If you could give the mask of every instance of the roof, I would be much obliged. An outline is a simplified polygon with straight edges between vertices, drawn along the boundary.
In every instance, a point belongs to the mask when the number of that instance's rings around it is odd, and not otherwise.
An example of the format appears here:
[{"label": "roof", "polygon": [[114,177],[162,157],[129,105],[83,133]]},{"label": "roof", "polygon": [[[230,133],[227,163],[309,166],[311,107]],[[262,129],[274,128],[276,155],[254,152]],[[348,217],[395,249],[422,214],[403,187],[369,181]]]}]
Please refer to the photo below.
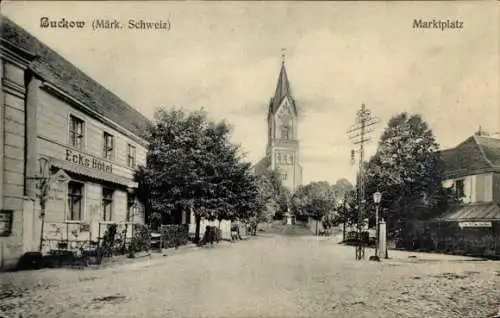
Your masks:
[{"label": "roof", "polygon": [[454,148],[440,151],[441,160],[443,160],[445,176],[450,177],[455,177],[468,175],[476,173],[491,171],[500,171],[500,139],[485,136],[473,135]]},{"label": "roof", "polygon": [[103,116],[115,122],[132,133],[139,137],[143,137],[146,127],[151,123],[148,119],[138,111],[125,102],[116,95],[101,85],[78,68],[25,30],[9,19],[0,15],[0,34],[1,38],[17,48],[28,52],[36,56],[35,58],[28,66],[33,72],[48,82],[59,88],[67,94],[81,102],[94,111]]},{"label": "roof", "polygon": [[447,213],[443,216],[436,219],[438,221],[500,221],[500,208],[498,204],[494,203],[478,203],[474,204],[469,204],[456,209],[454,209]]},{"label": "roof", "polygon": [[500,139],[491,137],[483,136],[479,136],[475,135],[474,139],[481,149],[485,157],[490,163],[493,167],[500,168]]},{"label": "roof", "polygon": [[263,173],[270,167],[269,158],[270,157],[265,156],[260,160],[253,166],[254,170],[254,174],[259,175]]},{"label": "roof", "polygon": [[294,100],[293,100],[291,92],[290,85],[287,74],[284,61],[283,61],[279,75],[276,88],[274,97],[271,99],[269,107],[269,113],[274,114],[277,110],[284,98],[288,97],[292,104],[295,113],[296,113],[296,109]]}]

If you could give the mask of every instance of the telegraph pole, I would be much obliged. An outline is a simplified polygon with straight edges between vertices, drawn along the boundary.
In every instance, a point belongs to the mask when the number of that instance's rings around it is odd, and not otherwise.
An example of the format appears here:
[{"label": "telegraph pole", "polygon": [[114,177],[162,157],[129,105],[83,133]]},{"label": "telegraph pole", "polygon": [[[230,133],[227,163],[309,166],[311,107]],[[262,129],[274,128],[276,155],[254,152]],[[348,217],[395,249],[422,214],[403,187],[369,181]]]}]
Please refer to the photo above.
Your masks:
[{"label": "telegraph pole", "polygon": [[[361,108],[357,113],[356,122],[352,128],[347,133],[355,145],[359,145],[359,171],[357,180],[358,196],[359,205],[358,206],[357,236],[356,253],[356,260],[360,260],[364,259],[365,250],[362,235],[362,228],[363,218],[365,214],[365,189],[364,166],[364,144],[371,140],[366,136],[370,133],[374,131],[374,124],[378,123],[378,119],[372,116],[371,111],[366,108],[364,103]],[[351,151],[353,162],[354,162],[355,151]]]}]

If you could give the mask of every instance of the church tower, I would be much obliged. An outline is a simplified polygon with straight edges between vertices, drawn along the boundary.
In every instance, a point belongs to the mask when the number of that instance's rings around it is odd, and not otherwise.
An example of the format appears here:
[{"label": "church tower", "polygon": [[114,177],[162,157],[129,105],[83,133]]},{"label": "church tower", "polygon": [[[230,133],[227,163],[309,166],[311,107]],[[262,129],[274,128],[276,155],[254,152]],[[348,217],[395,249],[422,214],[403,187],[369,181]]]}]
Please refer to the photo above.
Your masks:
[{"label": "church tower", "polygon": [[266,155],[264,159],[258,164],[261,171],[269,169],[275,170],[280,173],[283,183],[292,193],[298,186],[302,184],[302,168],[299,163],[298,119],[297,107],[291,93],[290,85],[285,66],[284,55],[274,96],[270,100],[268,111],[267,120],[268,125]]}]

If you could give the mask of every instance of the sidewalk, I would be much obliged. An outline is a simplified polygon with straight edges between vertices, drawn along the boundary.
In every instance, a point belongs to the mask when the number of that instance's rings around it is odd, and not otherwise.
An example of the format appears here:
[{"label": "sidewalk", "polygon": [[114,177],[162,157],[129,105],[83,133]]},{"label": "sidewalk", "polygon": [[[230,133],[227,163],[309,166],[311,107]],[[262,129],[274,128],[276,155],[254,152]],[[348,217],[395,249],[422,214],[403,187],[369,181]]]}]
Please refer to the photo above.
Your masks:
[{"label": "sidewalk", "polygon": [[150,253],[146,255],[135,258],[129,258],[125,256],[116,261],[94,267],[89,269],[102,272],[110,270],[131,271],[156,265],[164,262],[170,258],[167,257],[189,253],[187,252],[233,245],[233,243],[228,241],[221,241],[218,243],[214,243],[212,247],[210,244],[203,246],[199,246],[192,243],[175,248],[163,249],[161,253],[158,251],[150,251]]},{"label": "sidewalk", "polygon": [[[101,265],[87,267],[77,268],[64,267],[60,268],[46,268],[38,270],[34,270],[7,272],[0,272],[0,290],[5,291],[9,291],[16,290],[20,292],[37,289],[46,289],[56,287],[63,285],[95,280],[120,272],[134,271],[162,264],[170,260],[171,256],[180,255],[194,251],[213,248],[216,249],[233,244],[230,242],[221,241],[218,245],[216,242],[213,246],[198,246],[194,244],[189,244],[176,248],[163,249],[161,253],[158,251],[151,251],[147,254],[134,258],[129,258],[125,255],[116,258]],[[2,295],[0,291],[0,300]]]},{"label": "sidewalk", "polygon": [[485,261],[485,259],[478,257],[465,256],[448,254],[438,253],[416,252],[412,251],[400,250],[389,250],[388,252],[390,259],[407,259],[430,260],[435,260],[458,261]]},{"label": "sidewalk", "polygon": [[[397,259],[428,261],[439,261],[437,260],[445,261],[483,261],[494,260],[497,258],[485,256],[475,256],[441,253],[433,251],[428,252],[420,251],[410,251],[402,249],[389,249],[388,252],[389,258],[394,260]],[[338,236],[336,237],[332,237],[330,241],[341,246],[354,249],[356,245],[349,245],[342,242],[342,236]],[[367,259],[372,255],[374,255],[374,247],[365,247],[365,254]]]},{"label": "sidewalk", "polygon": [[[483,258],[477,257],[454,255],[449,254],[433,253],[419,252],[400,250],[388,250],[388,259],[383,258],[379,261],[382,263],[425,263],[448,262],[481,262],[490,261]],[[370,256],[374,255],[376,249],[372,248],[365,248],[365,259],[368,260]]]},{"label": "sidewalk", "polygon": [[99,265],[92,265],[88,267],[83,268],[84,270],[88,269],[89,270],[101,271],[113,269],[117,267],[124,268],[130,268],[141,267],[143,263],[149,264],[152,262],[158,262],[158,260],[164,260],[168,256],[172,256],[177,254],[184,253],[191,250],[201,249],[202,248],[193,243],[189,243],[189,244],[177,247],[177,249],[173,248],[164,249],[160,252],[159,250],[151,250],[145,253],[137,253],[134,258],[129,258],[128,255],[124,255],[118,256],[106,261]]},{"label": "sidewalk", "polygon": [[[389,259],[382,258],[379,263],[393,264],[398,263],[400,264],[405,263],[424,264],[454,262],[452,263],[465,262],[495,262],[487,258],[439,253],[434,253],[411,251],[389,249],[388,252]],[[338,240],[334,239],[327,240],[325,239],[319,239],[320,243],[333,247],[339,251],[343,251],[338,255],[349,255],[345,258],[349,259],[352,255],[354,259],[356,245],[347,245]],[[375,254],[375,249],[372,247],[365,247],[365,256],[364,260],[368,262],[370,257]]]}]

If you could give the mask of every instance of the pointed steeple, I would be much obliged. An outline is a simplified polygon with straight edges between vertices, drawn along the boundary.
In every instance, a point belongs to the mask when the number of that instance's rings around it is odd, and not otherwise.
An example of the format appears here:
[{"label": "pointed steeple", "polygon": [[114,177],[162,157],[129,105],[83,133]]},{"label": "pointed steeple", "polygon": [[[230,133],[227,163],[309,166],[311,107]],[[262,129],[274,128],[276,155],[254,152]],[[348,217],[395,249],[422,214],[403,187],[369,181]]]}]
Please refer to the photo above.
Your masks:
[{"label": "pointed steeple", "polygon": [[270,112],[274,113],[277,109],[282,101],[284,97],[288,97],[292,100],[290,85],[287,74],[285,64],[285,55],[283,49],[282,58],[282,63],[274,96],[272,99]]},{"label": "pointed steeple", "polygon": [[274,98],[275,103],[280,103],[282,99],[286,96],[290,94],[290,87],[286,71],[285,65],[285,61],[283,59],[280,73],[278,79],[277,85]]}]

